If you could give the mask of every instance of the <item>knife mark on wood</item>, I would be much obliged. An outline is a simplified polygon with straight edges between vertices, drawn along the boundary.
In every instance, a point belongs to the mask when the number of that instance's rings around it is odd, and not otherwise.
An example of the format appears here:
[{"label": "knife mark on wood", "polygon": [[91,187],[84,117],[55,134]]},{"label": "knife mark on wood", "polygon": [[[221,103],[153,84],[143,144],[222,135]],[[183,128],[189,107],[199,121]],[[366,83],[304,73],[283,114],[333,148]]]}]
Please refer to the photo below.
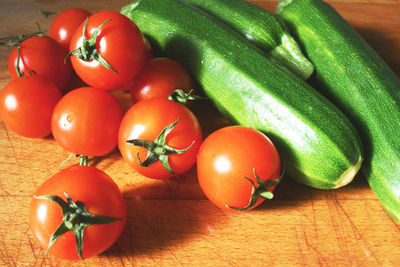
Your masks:
[{"label": "knife mark on wood", "polygon": [[3,121],[1,121],[1,124],[7,137],[9,143],[11,147],[13,153],[13,157],[15,161],[17,164],[18,166],[19,164],[19,163],[15,149],[14,145],[11,139],[7,128]]},{"label": "knife mark on wood", "polygon": [[[303,226],[303,231],[304,239],[306,243],[307,247],[311,248],[315,253],[316,253],[319,266],[320,266],[324,265],[321,263],[323,262],[326,265],[324,266],[329,266],[329,264],[327,260],[320,251],[313,246],[308,240],[306,232]],[[322,262],[320,261],[322,260]]]}]

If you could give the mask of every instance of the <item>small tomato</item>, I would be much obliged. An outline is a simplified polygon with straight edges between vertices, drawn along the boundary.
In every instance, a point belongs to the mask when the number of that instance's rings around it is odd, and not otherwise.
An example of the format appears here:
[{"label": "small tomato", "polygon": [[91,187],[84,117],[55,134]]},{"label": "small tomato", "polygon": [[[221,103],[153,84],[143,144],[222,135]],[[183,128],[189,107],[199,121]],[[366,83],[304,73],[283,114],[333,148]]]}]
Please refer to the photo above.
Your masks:
[{"label": "small tomato", "polygon": [[53,110],[55,106],[61,97],[60,90],[50,81],[38,75],[34,75],[30,76],[17,78],[9,82],[0,93],[0,117],[9,129],[22,136],[31,138],[48,136],[51,132],[51,118]]},{"label": "small tomato", "polygon": [[88,87],[82,87],[71,91],[63,96],[54,109],[51,126],[53,135],[58,144],[68,151],[78,154],[88,156],[101,156],[110,152],[116,147],[118,140],[118,130],[123,114],[121,106],[117,99],[112,95],[105,91],[96,88]]},{"label": "small tomato", "polygon": [[93,167],[87,166],[74,166],[59,172],[45,182],[37,189],[31,202],[30,213],[30,229],[43,249],[47,249],[49,253],[63,259],[74,260],[93,257],[103,252],[116,242],[123,230],[126,220],[126,205],[118,187],[112,179],[105,173]]},{"label": "small tomato", "polygon": [[144,176],[156,179],[163,179],[182,174],[190,169],[196,163],[196,156],[202,140],[202,133],[200,125],[194,114],[187,108],[183,105],[163,98],[152,98],[154,99],[143,100],[132,106],[127,112],[122,120],[119,132],[119,141],[118,143],[121,154],[126,162],[135,170]]},{"label": "small tomato", "polygon": [[279,182],[281,174],[280,158],[277,150],[271,141],[262,133],[251,128],[240,126],[228,126],[214,132],[205,139],[199,151],[197,161],[197,170],[199,183],[201,188],[208,199],[217,206],[222,209],[229,209],[246,210],[254,208],[263,202],[265,198],[270,198],[277,182]]},{"label": "small tomato", "polygon": [[[34,36],[25,40],[20,43],[20,57],[18,65],[21,73],[22,71],[27,76],[31,72],[46,78],[53,82],[60,90],[66,86],[70,79],[73,72],[70,60],[65,60],[67,56],[68,52],[63,46],[53,39],[47,36]],[[16,70],[18,55],[18,48],[15,46],[10,55],[8,61],[8,69],[12,78],[16,78],[19,76]]]},{"label": "small tomato", "polygon": [[53,20],[50,26],[49,35],[51,37],[57,41],[68,50],[69,50],[70,43],[73,35],[78,27],[83,23],[85,19],[91,15],[89,11],[79,8],[71,8],[63,11],[58,14]]},{"label": "small tomato", "polygon": [[94,14],[78,27],[71,40],[70,49],[71,60],[73,67],[77,74],[84,82],[93,87],[106,90],[118,89],[129,83],[135,77],[142,67],[147,59],[147,53],[144,40],[141,32],[134,22],[125,16],[119,13],[110,11],[103,11]]}]

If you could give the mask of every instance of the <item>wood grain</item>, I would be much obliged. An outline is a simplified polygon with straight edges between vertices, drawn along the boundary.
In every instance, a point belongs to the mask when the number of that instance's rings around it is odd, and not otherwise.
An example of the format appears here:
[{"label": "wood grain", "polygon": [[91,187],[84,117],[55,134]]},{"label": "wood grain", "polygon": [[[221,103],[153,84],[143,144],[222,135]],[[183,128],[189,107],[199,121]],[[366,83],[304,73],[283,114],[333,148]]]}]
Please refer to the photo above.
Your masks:
[{"label": "wood grain", "polygon": [[[104,157],[90,159],[90,164],[104,171],[114,179],[123,192],[128,208],[128,221],[122,236],[113,247],[98,257],[77,262],[69,262],[45,255],[30,232],[28,218],[31,195],[40,184],[58,171],[59,164],[70,154],[57,146],[52,137],[37,139],[23,138],[10,131],[0,121],[0,197],[2,205],[0,212],[0,266],[212,266],[400,266],[400,227],[387,215],[362,176],[358,176],[349,186],[336,190],[316,190],[297,183],[288,177],[277,187],[275,200],[265,202],[255,210],[245,213],[222,212],[206,199],[198,186],[195,168],[182,176],[165,181],[157,181],[145,178],[131,170],[116,151]],[[386,61],[396,73],[400,75],[400,0],[336,0],[330,2]],[[58,12],[70,7],[82,7],[94,12],[102,10],[118,10],[130,1],[101,1],[0,0],[0,36],[16,33],[28,33],[35,30],[35,22],[39,22],[43,29],[48,30],[52,17],[45,18],[41,13],[41,9]],[[205,136],[217,129],[230,123],[208,103],[200,103],[193,107],[204,129]],[[7,68],[7,60],[10,49],[1,47],[0,52],[0,89],[10,80]],[[255,4],[272,12],[277,1],[252,0]],[[121,92],[114,92],[126,110],[130,106],[129,95]],[[73,165],[77,161],[71,160],[63,168]]]}]

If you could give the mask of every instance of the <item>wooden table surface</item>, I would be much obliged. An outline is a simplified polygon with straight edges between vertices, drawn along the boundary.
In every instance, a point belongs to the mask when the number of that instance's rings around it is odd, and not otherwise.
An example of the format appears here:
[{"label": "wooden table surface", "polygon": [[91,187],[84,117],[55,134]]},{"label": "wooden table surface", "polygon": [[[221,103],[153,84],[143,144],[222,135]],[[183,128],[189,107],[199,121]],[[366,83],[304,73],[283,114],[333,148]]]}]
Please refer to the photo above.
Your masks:
[{"label": "wooden table surface", "polygon": [[[278,187],[275,199],[267,201],[252,211],[245,213],[222,212],[206,199],[198,186],[195,168],[185,175],[165,181],[157,181],[142,177],[129,168],[117,150],[105,157],[91,159],[89,164],[103,170],[115,180],[124,194],[128,209],[127,225],[121,237],[116,244],[100,256],[82,261],[71,262],[44,255],[29,229],[28,216],[31,197],[35,189],[48,178],[56,173],[60,164],[70,154],[56,144],[52,137],[37,139],[27,139],[14,134],[1,121],[0,126],[0,195],[2,206],[0,210],[0,266],[78,266],[82,265],[97,266],[181,266],[259,266],[276,265],[291,266],[295,265],[352,266],[400,266],[400,228],[385,212],[364,178],[360,175],[347,187],[336,190],[316,190],[297,183],[287,176]],[[387,62],[398,75],[400,74],[400,0],[333,0],[332,4]],[[47,31],[54,15],[47,18],[41,14],[41,9],[58,12],[70,7],[81,7],[91,11],[112,10],[118,11],[127,1],[108,1],[0,0],[0,36],[16,33],[30,33],[36,29],[36,21]],[[192,107],[203,126],[205,136],[228,123],[210,104],[202,103]],[[2,47],[0,51],[0,89],[10,80],[7,68],[7,60],[10,49]],[[253,0],[252,2],[270,11],[274,9],[277,1]],[[122,93],[114,93],[127,109],[130,105],[129,95]],[[64,168],[78,162],[70,160]]]}]

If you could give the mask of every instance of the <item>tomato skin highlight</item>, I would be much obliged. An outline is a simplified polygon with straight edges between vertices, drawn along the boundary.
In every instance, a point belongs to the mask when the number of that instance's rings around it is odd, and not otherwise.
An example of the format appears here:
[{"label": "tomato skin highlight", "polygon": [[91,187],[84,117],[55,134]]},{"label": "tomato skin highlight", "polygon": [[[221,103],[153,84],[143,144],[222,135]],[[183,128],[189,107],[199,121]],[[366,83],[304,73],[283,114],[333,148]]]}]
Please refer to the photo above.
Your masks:
[{"label": "tomato skin highlight", "polygon": [[[117,73],[108,69],[95,60],[85,61],[74,55],[71,56],[71,61],[74,69],[80,78],[90,86],[105,90],[112,90],[119,89],[133,80],[144,64],[147,59],[147,53],[144,40],[141,32],[134,22],[123,15],[119,13],[110,11],[103,11],[94,14],[88,18],[86,31],[85,34],[86,38],[90,38],[96,28],[104,22],[108,20],[101,28],[96,43],[96,48],[100,54],[111,67],[115,69]],[[84,24],[83,22],[75,32],[72,38],[70,46],[70,52],[80,47],[83,41],[82,35]]]},{"label": "tomato skin highlight", "polygon": [[112,95],[100,89],[89,87],[82,87],[71,91],[61,98],[54,109],[52,117],[52,130],[54,138],[58,144],[68,151],[78,154],[88,156],[102,156],[112,151],[116,146],[118,142],[118,130],[123,114],[121,106],[117,99]]},{"label": "tomato skin highlight", "polygon": [[182,89],[184,92],[189,93],[189,91],[194,89],[194,85],[191,77],[188,72],[179,62],[169,58],[159,57],[160,58],[155,58],[148,61],[136,77],[130,88],[132,102],[135,103],[141,100],[159,97],[167,98],[175,89]]},{"label": "tomato skin highlight", "polygon": [[177,149],[184,149],[190,146],[194,142],[193,146],[187,151],[182,154],[172,154],[168,156],[168,161],[173,171],[179,175],[185,173],[194,166],[199,148],[202,142],[202,132],[200,124],[194,114],[186,107],[178,103],[162,98],[152,98],[154,99],[143,100],[132,106],[127,112],[122,120],[119,132],[118,143],[119,149],[124,160],[137,172],[147,177],[155,179],[165,179],[174,176],[166,170],[159,161],[148,167],[142,167],[138,162],[137,154],[138,152],[142,163],[145,159],[148,151],[141,147],[128,144],[126,141],[136,139],[154,141],[165,127],[179,119],[180,120],[175,127],[166,138],[166,144]]},{"label": "tomato skin highlight", "polygon": [[59,13],[53,20],[50,26],[49,35],[51,37],[58,42],[69,51],[70,44],[72,37],[76,30],[79,26],[85,19],[91,15],[89,11],[79,8],[69,8]]},{"label": "tomato skin highlight", "polygon": [[6,126],[14,132],[22,136],[32,138],[38,138],[47,136],[51,134],[51,118],[53,110],[55,106],[61,97],[61,94],[58,88],[50,81],[40,76],[32,75],[34,76],[23,77],[17,78],[9,82],[0,92],[0,116]]},{"label": "tomato skin highlight", "polygon": [[[89,258],[99,254],[112,246],[122,233],[126,220],[126,205],[122,195],[118,187],[112,179],[102,171],[90,166],[73,166],[59,172],[45,182],[35,191],[34,196],[53,195],[58,196],[66,200],[64,193],[65,191],[75,202],[79,200],[85,204],[88,212],[95,215],[120,218],[121,220],[106,224],[93,225],[86,227],[83,239],[83,258]],[[30,213],[30,229],[43,249],[47,249],[48,244],[51,236],[56,230],[60,224],[63,217],[61,209],[59,205],[53,201],[33,198],[31,202]],[[56,240],[49,250],[49,253],[63,259],[74,260],[80,259],[77,253],[75,239],[73,232],[69,231]]]},{"label": "tomato skin highlight", "polygon": [[[28,76],[30,71],[32,71],[36,74],[46,78],[53,82],[60,90],[66,86],[73,72],[70,60],[69,59],[65,61],[68,51],[63,46],[53,39],[47,36],[35,36],[20,42],[20,54],[19,67],[21,72],[25,73],[25,76]],[[8,69],[10,74],[13,79],[18,78],[18,74],[16,70],[18,50],[16,46],[10,54],[8,60]]]},{"label": "tomato skin highlight", "polygon": [[[214,132],[205,139],[199,151],[197,159],[197,173],[200,186],[207,198],[218,207],[224,210],[234,210],[226,206],[242,208],[248,204],[251,196],[252,185],[245,177],[250,179],[257,184],[253,171],[264,181],[278,179],[281,174],[280,158],[277,150],[268,137],[261,133],[253,129],[241,126],[229,126],[220,129]],[[253,208],[261,204],[265,199],[259,198]],[[273,191],[274,187],[268,190]]]}]

